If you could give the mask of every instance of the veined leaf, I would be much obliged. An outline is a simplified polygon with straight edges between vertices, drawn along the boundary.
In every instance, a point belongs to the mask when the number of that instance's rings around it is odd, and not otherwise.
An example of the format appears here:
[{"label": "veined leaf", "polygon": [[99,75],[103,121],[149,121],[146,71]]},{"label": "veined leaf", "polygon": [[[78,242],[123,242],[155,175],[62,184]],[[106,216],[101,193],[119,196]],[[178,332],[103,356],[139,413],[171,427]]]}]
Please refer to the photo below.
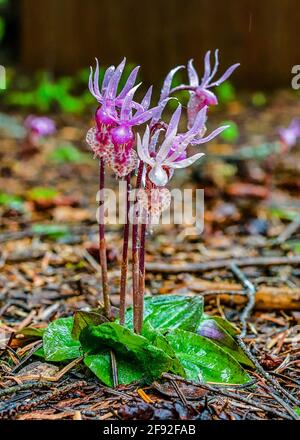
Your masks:
[{"label": "veined leaf", "polygon": [[[87,367],[106,385],[113,388],[112,370],[111,365],[110,354],[109,352],[106,352],[93,355],[88,355],[84,358],[84,362]],[[116,355],[117,368],[118,372],[118,378],[119,384],[129,384],[133,382],[142,380],[144,376],[143,368],[139,363],[130,361],[119,355]]]},{"label": "veined leaf", "polygon": [[122,356],[133,365],[137,364],[142,365],[146,377],[150,379],[158,378],[164,372],[171,371],[173,363],[172,358],[162,350],[154,346],[144,337],[136,334],[132,331],[116,323],[109,322],[98,326],[87,327],[81,332],[80,339],[83,350],[88,354],[96,354],[108,348],[113,349],[116,354]]},{"label": "veined leaf", "polygon": [[164,335],[158,330],[153,328],[149,321],[143,325],[142,334],[145,337],[155,346],[162,350],[169,356],[173,359],[173,363],[172,368],[170,371],[175,374],[180,376],[185,377],[185,371],[183,367],[177,357],[174,350],[169,343]]},{"label": "veined leaf", "polygon": [[[252,368],[256,368],[252,362],[239,346],[233,336],[231,336],[219,322],[212,317],[205,316],[205,318],[201,320],[201,322],[197,331],[197,334],[201,335],[201,336],[213,341],[214,343],[220,347],[227,353],[231,355],[236,361]],[[221,321],[221,323],[230,330],[230,324],[225,320]]]},{"label": "veined leaf", "polygon": [[93,326],[101,324],[108,321],[108,319],[104,317],[104,316],[100,314],[95,312],[77,311],[76,311],[74,315],[74,322],[71,334],[72,334],[73,339],[78,340],[83,329],[88,326]]},{"label": "veined leaf", "polygon": [[45,359],[48,361],[63,361],[77,358],[81,356],[80,349],[80,343],[72,338],[71,333],[73,326],[73,317],[67,318],[61,318],[54,321],[50,323],[43,336],[43,347],[45,355]]},{"label": "veined leaf", "polygon": [[214,321],[223,329],[229,334],[234,337],[235,336],[239,334],[239,329],[236,327],[231,323],[225,319],[221,317],[217,316],[212,316],[205,314],[204,313],[202,317],[200,323],[201,323],[205,320],[209,319]]},{"label": "veined leaf", "polygon": [[[159,296],[147,297],[145,298],[144,307],[144,323],[149,322],[154,329],[158,329],[165,330],[178,328],[189,331],[194,332],[197,330],[203,313],[203,298],[199,296],[167,295],[157,295]],[[133,312],[131,307],[126,314],[126,325],[130,328],[132,328]]]},{"label": "veined leaf", "polygon": [[246,372],[235,359],[212,341],[201,336],[183,330],[175,329],[165,336],[174,350],[178,358],[184,367],[187,378],[199,382],[208,382],[230,384],[243,384],[251,380]]}]

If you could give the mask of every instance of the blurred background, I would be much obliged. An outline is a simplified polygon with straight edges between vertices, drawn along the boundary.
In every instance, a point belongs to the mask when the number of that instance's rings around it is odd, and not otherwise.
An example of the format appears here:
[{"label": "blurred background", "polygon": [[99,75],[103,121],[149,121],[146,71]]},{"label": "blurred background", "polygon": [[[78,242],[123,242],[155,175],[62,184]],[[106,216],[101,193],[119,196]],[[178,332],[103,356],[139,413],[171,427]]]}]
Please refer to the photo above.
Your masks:
[{"label": "blurred background", "polygon": [[[93,64],[96,55],[103,66],[115,64],[125,55],[131,65],[141,64],[141,78],[145,83],[159,85],[166,74],[174,65],[183,64],[190,58],[194,58],[196,67],[201,68],[205,50],[220,48],[221,69],[235,62],[240,62],[241,66],[234,76],[234,85],[242,89],[268,91],[277,88],[289,88],[292,76],[291,69],[293,65],[300,63],[298,45],[298,30],[300,26],[300,6],[298,0],[245,0],[241,1],[191,0],[185,2],[181,0],[146,0],[141,3],[137,0],[42,0],[0,0],[0,39],[1,43],[0,62],[7,70],[7,93],[0,92],[1,103],[10,106],[17,104],[25,108],[32,106],[42,111],[48,110],[48,101],[53,101],[65,111],[80,112],[92,101],[85,91],[89,65]],[[50,87],[55,78],[56,87]],[[17,91],[28,92],[21,96]],[[38,90],[38,94],[29,94]]]}]

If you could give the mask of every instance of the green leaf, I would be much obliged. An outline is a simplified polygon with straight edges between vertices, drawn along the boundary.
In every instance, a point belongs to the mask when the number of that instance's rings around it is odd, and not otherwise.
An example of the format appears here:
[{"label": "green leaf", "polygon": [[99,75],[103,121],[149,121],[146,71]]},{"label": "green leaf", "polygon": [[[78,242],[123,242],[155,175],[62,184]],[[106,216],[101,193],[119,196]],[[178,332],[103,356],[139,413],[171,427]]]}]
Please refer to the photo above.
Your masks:
[{"label": "green leaf", "polygon": [[[256,368],[252,362],[239,346],[234,338],[219,323],[213,318],[206,316],[201,322],[196,333],[212,341],[217,345],[222,348],[225,352],[231,355],[236,361],[252,368]],[[226,323],[226,319],[222,324]]]},{"label": "green leaf", "polygon": [[230,335],[234,337],[238,334],[239,334],[239,329],[236,327],[231,323],[225,319],[218,316],[210,316],[206,314],[203,314],[200,324],[206,319],[213,320],[223,329]]},{"label": "green leaf", "polygon": [[49,159],[54,162],[57,163],[69,163],[67,162],[75,163],[79,163],[84,161],[85,155],[82,153],[75,147],[71,144],[65,144],[67,145],[62,145],[58,147],[50,154]]},{"label": "green leaf", "polygon": [[299,213],[295,211],[288,210],[287,208],[285,209],[274,207],[272,207],[268,210],[272,217],[275,217],[284,220],[288,220],[292,221],[298,217],[299,215]]},{"label": "green leaf", "polygon": [[294,410],[297,415],[300,416],[300,407],[294,407]]},{"label": "green leaf", "polygon": [[253,105],[256,107],[260,107],[266,105],[267,101],[267,99],[266,95],[262,92],[255,92],[252,96],[251,100]]},{"label": "green leaf", "polygon": [[55,199],[58,195],[58,191],[54,188],[48,187],[35,187],[28,191],[28,196],[31,200],[36,201],[44,200],[51,201]]},{"label": "green leaf", "polygon": [[178,358],[184,367],[187,378],[198,382],[207,382],[231,384],[243,384],[251,380],[246,372],[233,357],[220,348],[220,347],[210,340],[201,336],[185,331],[176,329],[166,335],[167,339],[174,350]]},{"label": "green leaf", "polygon": [[63,361],[80,357],[80,343],[72,338],[71,333],[73,326],[73,317],[67,318],[61,318],[54,321],[50,323],[43,336],[43,346],[45,354],[45,359],[48,361]]},{"label": "green leaf", "polygon": [[236,123],[232,121],[224,121],[220,124],[223,125],[229,125],[229,127],[220,134],[220,137],[223,141],[228,142],[234,142],[238,139],[239,135],[239,131],[238,127]]},{"label": "green leaf", "polygon": [[[149,322],[153,328],[158,329],[165,330],[178,328],[193,332],[197,330],[203,313],[203,298],[200,296],[166,295],[157,295],[159,296],[147,297],[145,298],[144,307],[144,322]],[[126,327],[133,328],[132,320],[133,312],[131,307],[126,313]]]},{"label": "green leaf", "polygon": [[[84,359],[84,363],[106,386],[113,387],[112,373],[110,356],[109,352],[105,352],[94,355],[87,355]],[[142,366],[138,363],[134,362],[130,362],[123,357],[117,354],[116,359],[118,374],[118,378],[119,384],[129,384],[133,382],[139,381],[143,380],[144,374]]]},{"label": "green leaf", "polygon": [[172,369],[170,371],[175,374],[180,376],[185,377],[185,371],[183,367],[177,357],[175,352],[169,343],[164,335],[158,330],[153,328],[149,321],[144,323],[142,331],[142,336],[146,337],[154,346],[162,350],[169,356],[173,359]]},{"label": "green leaf", "polygon": [[25,336],[40,338],[42,338],[46,330],[46,328],[45,328],[26,327],[25,328],[16,332],[16,334],[21,334]]},{"label": "green leaf", "polygon": [[219,104],[226,104],[232,101],[236,98],[235,90],[232,84],[228,81],[226,81],[219,86],[217,92]]},{"label": "green leaf", "polygon": [[163,372],[171,371],[173,362],[172,358],[162,350],[152,345],[145,337],[136,334],[132,331],[116,323],[109,322],[98,326],[87,327],[81,332],[80,339],[83,350],[88,354],[96,354],[105,349],[109,348],[113,349],[116,354],[122,356],[134,365],[138,364],[142,365],[146,377],[150,380],[159,378]]},{"label": "green leaf", "polygon": [[70,230],[67,226],[63,225],[49,224],[33,224],[32,229],[33,233],[37,235],[46,236],[53,239],[58,239],[63,238],[70,235]]},{"label": "green leaf", "polygon": [[4,193],[0,193],[0,205],[6,206],[11,208],[14,209],[19,210],[23,209],[24,205],[23,201],[22,201],[21,197],[12,194]]},{"label": "green leaf", "polygon": [[100,314],[95,312],[77,311],[74,315],[74,322],[71,334],[72,334],[73,339],[78,340],[83,329],[88,326],[95,326],[103,323],[108,321],[108,319],[104,317],[104,316]]}]

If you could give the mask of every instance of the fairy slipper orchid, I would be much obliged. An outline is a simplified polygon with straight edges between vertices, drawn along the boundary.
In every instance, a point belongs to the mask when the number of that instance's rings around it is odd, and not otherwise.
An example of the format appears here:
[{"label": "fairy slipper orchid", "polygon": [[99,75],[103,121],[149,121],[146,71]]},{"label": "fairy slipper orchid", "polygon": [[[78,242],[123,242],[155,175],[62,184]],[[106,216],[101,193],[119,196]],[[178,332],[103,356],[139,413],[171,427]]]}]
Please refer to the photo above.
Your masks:
[{"label": "fairy slipper orchid", "polygon": [[[188,110],[188,122],[189,128],[192,126],[199,111],[206,106],[218,105],[218,101],[216,96],[210,89],[216,86],[218,86],[230,77],[233,71],[241,64],[237,63],[228,68],[225,72],[219,79],[214,81],[214,78],[217,72],[219,64],[218,55],[218,48],[215,52],[215,63],[213,69],[211,66],[210,59],[211,51],[207,52],[204,59],[204,74],[201,81],[193,64],[193,59],[189,60],[187,68],[189,80],[189,85],[181,85],[176,87],[169,91],[170,94],[181,90],[188,90],[190,94],[187,110]],[[165,85],[165,91],[169,90],[168,89],[169,84],[166,78]],[[178,70],[178,68],[170,72],[170,76],[172,77],[172,72]]]},{"label": "fairy slipper orchid", "polygon": [[206,120],[207,107],[204,107],[198,114],[191,129],[184,133],[177,133],[181,114],[181,105],[178,106],[171,119],[165,134],[164,140],[159,148],[157,148],[158,139],[158,135],[150,137],[150,130],[147,125],[142,141],[139,134],[137,138],[137,150],[140,159],[148,165],[148,177],[152,183],[159,187],[165,186],[172,176],[173,170],[188,167],[202,157],[205,153],[199,153],[187,158],[186,151],[189,144],[200,144],[211,140],[227,127],[221,127],[216,130],[207,137],[201,137]]},{"label": "fairy slipper orchid", "polygon": [[[129,91],[126,96],[119,111],[114,108],[110,108],[110,116],[115,125],[110,131],[110,136],[113,147],[113,151],[108,163],[119,178],[124,177],[136,168],[138,160],[137,154],[133,148],[136,139],[133,130],[134,127],[144,123],[151,119],[157,110],[157,107],[148,110],[150,103],[152,87],[150,87],[142,101],[139,109],[133,111],[133,97],[140,83]],[[103,107],[106,111],[106,104],[104,101]]]}]

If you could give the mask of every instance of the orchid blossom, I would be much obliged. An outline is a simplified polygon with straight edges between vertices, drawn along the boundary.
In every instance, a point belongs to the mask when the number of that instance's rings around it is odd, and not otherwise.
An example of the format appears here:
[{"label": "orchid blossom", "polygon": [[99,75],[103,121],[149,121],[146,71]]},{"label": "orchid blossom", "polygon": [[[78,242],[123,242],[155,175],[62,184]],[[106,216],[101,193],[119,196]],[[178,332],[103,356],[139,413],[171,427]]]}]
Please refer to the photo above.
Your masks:
[{"label": "orchid blossom", "polygon": [[210,89],[216,86],[218,86],[230,77],[233,71],[241,64],[237,63],[228,68],[222,76],[217,80],[213,80],[217,72],[219,64],[218,55],[218,48],[215,52],[215,63],[213,69],[211,66],[210,59],[211,51],[207,52],[204,59],[204,74],[200,83],[199,77],[195,68],[193,65],[193,59],[189,60],[187,68],[188,69],[189,85],[181,85],[170,90],[171,83],[174,75],[182,66],[177,67],[170,72],[165,81],[162,91],[162,96],[166,98],[166,94],[170,94],[182,90],[188,90],[190,94],[190,98],[188,104],[188,125],[190,129],[193,124],[199,111],[206,106],[217,105],[218,101],[216,96]]},{"label": "orchid blossom", "polygon": [[149,110],[152,92],[152,87],[149,88],[141,103],[136,103],[133,99],[134,95],[140,84],[134,86],[139,68],[139,66],[132,70],[122,91],[117,95],[118,86],[126,62],[125,58],[116,69],[112,66],[107,69],[105,73],[101,88],[99,86],[99,64],[97,60],[94,78],[92,67],[89,83],[89,87],[92,94],[97,100],[100,105],[96,112],[96,127],[89,129],[86,139],[97,157],[102,158],[113,170],[118,178],[124,177],[136,168],[138,160],[136,153],[133,149],[135,142],[135,136],[132,127],[142,124],[150,119],[156,113],[158,108]]},{"label": "orchid blossom", "polygon": [[138,134],[137,149],[140,159],[148,165],[148,177],[153,184],[159,187],[165,186],[172,176],[172,171],[175,169],[185,168],[191,165],[203,156],[205,153],[198,153],[188,158],[186,156],[186,151],[189,144],[201,144],[207,142],[215,137],[222,131],[228,127],[222,126],[206,137],[200,137],[199,133],[203,132],[206,120],[207,107],[204,107],[198,114],[192,127],[184,134],[177,133],[181,114],[181,105],[179,104],[171,119],[167,130],[165,134],[165,138],[159,149],[155,152],[158,139],[158,135],[154,136],[150,140],[150,130],[147,125],[142,141]]}]

